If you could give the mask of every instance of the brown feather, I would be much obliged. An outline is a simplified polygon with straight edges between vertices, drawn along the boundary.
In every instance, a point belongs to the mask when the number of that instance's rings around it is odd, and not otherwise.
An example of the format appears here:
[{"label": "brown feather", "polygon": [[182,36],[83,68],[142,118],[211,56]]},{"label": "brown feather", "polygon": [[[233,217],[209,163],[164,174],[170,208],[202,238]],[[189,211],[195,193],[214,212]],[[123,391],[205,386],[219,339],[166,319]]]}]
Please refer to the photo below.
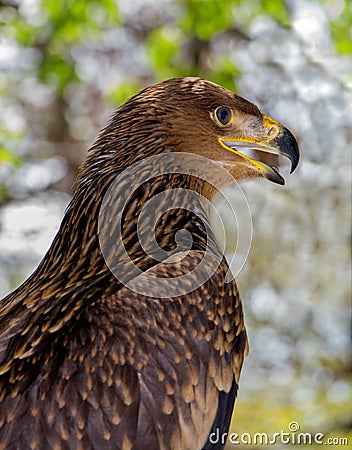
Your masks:
[{"label": "brown feather", "polygon": [[[255,105],[212,83],[194,78],[170,80],[148,88],[131,99],[116,112],[91,149],[79,173],[74,195],[53,243],[37,269],[24,284],[1,301],[0,312],[0,447],[7,450],[27,448],[44,449],[200,449],[205,445],[217,414],[220,393],[236,392],[244,356],[248,348],[242,306],[235,282],[225,283],[228,266],[211,231],[204,205],[192,196],[193,190],[211,199],[215,191],[210,184],[191,174],[174,173],[157,176],[145,182],[128,198],[131,179],[126,167],[153,155],[186,152],[225,162],[236,160],[235,156],[219,145],[218,139],[227,132],[215,123],[210,114],[217,106],[228,105],[235,109],[237,122],[232,129],[234,137],[242,137],[245,130],[251,136],[263,134],[263,117]],[[145,204],[156,195],[175,188],[182,188],[186,194],[171,193],[170,207],[161,214],[155,229],[155,239],[168,256],[163,262],[147,254],[138,239],[137,222]],[[189,294],[174,296],[168,295],[178,282],[175,277],[191,273],[202,261],[206,248],[212,255],[202,271],[213,275],[194,290],[191,281],[185,281],[184,287],[191,287]],[[186,229],[193,237],[192,249],[176,247],[175,234]],[[104,196],[117,174],[121,174],[117,196],[107,198],[109,207],[100,212]],[[233,164],[232,174],[238,179],[256,177],[246,166]],[[110,269],[116,269],[123,278],[134,282],[139,294],[116,279]],[[116,218],[124,206],[121,241],[117,240]],[[150,282],[150,276],[167,279],[158,293]],[[153,162],[148,161],[137,175],[137,181],[154,169]],[[99,236],[111,243],[106,256],[102,254]],[[140,233],[151,233],[151,221],[140,222]],[[130,258],[141,271],[136,277],[127,263]],[[99,213],[104,217],[106,226],[99,230]]]}]

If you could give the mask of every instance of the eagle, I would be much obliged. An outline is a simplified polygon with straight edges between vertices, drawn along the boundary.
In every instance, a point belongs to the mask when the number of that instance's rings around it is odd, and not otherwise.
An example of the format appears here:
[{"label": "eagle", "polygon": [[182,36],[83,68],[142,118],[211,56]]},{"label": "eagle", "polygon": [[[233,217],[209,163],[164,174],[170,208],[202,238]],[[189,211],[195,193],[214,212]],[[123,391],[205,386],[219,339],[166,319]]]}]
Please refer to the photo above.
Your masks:
[{"label": "eagle", "polygon": [[[254,104],[224,88],[204,79],[188,77],[167,80],[146,88],[131,98],[115,112],[90,149],[79,171],[71,200],[52,244],[33,274],[21,286],[0,301],[0,448],[8,450],[23,449],[107,449],[204,450],[224,448],[239,384],[240,372],[248,347],[242,304],[235,280],[229,276],[229,266],[209,221],[209,206],[215,194],[228,184],[252,178],[264,178],[278,184],[285,184],[278,168],[259,155],[283,155],[291,160],[291,173],[300,161],[297,141],[287,128],[263,113]],[[214,436],[223,437],[215,442]]]}]

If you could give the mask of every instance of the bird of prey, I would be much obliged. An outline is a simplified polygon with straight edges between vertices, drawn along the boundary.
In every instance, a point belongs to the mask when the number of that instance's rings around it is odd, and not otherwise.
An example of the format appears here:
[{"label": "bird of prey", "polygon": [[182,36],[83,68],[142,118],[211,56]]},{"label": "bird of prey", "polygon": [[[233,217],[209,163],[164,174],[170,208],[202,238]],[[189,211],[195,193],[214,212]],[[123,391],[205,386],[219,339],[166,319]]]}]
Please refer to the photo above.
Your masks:
[{"label": "bird of prey", "polygon": [[285,184],[278,168],[248,154],[247,150],[286,156],[291,160],[291,172],[296,168],[299,158],[298,144],[288,129],[260,111],[254,104],[211,82],[197,78],[176,78],[148,87],[130,99],[114,113],[107,126],[102,130],[79,171],[72,200],[68,206],[58,232],[46,254],[32,276],[0,302],[0,448],[8,450],[20,449],[120,449],[191,450],[224,448],[225,439],[216,443],[208,437],[214,432],[224,437],[228,430],[237,392],[242,363],[248,347],[241,300],[234,280],[227,280],[228,266],[209,225],[207,200],[211,200],[218,186],[228,184],[228,178],[216,175],[215,167],[222,167],[236,180],[264,178],[279,184]]}]

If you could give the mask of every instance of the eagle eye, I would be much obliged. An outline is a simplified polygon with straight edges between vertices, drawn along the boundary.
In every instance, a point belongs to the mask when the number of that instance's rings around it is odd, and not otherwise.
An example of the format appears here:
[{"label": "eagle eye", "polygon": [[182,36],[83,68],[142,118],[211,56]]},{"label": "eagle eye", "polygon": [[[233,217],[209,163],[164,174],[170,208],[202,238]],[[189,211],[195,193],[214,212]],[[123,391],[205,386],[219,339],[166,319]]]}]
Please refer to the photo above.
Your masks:
[{"label": "eagle eye", "polygon": [[215,111],[215,117],[218,123],[223,126],[227,125],[231,122],[233,117],[233,113],[231,109],[229,107],[223,106],[219,106]]}]

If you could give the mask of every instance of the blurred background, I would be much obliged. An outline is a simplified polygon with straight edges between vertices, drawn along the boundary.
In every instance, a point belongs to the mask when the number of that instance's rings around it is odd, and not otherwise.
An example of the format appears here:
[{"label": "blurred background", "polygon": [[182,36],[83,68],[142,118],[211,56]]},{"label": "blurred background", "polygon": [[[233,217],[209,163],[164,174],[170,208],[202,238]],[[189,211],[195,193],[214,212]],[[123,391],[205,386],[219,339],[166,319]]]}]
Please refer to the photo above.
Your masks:
[{"label": "blurred background", "polygon": [[[133,0],[22,0],[0,0],[0,298],[19,285],[34,269],[51,243],[70,198],[77,169],[98,132],[114,109],[144,86],[170,77],[193,75],[209,79],[235,91],[290,128],[300,140],[302,160],[298,170],[288,180],[285,188],[264,181],[252,181],[241,184],[253,215],[254,235],[250,255],[244,268],[237,277],[244,304],[250,342],[250,353],[245,362],[238,401],[231,430],[240,433],[289,431],[288,424],[295,420],[302,432],[323,433],[328,437],[347,437],[352,444],[351,305],[350,223],[351,219],[352,63],[351,6],[350,0]],[[228,253],[232,252],[231,223],[226,222],[226,207],[219,203],[229,234]],[[261,448],[257,445],[241,444],[243,448]],[[336,439],[337,447],[347,447]]]}]

